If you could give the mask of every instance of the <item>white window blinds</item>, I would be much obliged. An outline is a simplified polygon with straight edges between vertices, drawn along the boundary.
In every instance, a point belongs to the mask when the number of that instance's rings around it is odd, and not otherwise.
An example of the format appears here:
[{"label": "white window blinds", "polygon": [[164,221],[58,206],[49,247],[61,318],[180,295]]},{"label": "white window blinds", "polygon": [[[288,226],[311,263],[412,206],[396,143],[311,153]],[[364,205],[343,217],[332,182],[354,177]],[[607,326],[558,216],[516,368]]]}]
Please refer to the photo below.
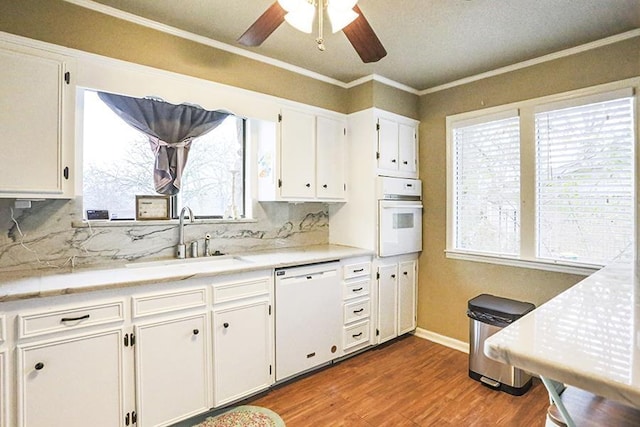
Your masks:
[{"label": "white window blinds", "polygon": [[453,160],[454,172],[453,176],[454,194],[454,249],[476,252],[511,255],[519,254],[520,238],[520,152],[519,119],[516,111],[500,119],[491,118],[478,121],[454,123],[453,128]]},{"label": "white window blinds", "polygon": [[547,107],[535,114],[537,197],[537,256],[541,258],[599,264],[606,264],[621,253],[633,242],[634,142],[633,97],[626,97],[582,104],[554,109]]}]

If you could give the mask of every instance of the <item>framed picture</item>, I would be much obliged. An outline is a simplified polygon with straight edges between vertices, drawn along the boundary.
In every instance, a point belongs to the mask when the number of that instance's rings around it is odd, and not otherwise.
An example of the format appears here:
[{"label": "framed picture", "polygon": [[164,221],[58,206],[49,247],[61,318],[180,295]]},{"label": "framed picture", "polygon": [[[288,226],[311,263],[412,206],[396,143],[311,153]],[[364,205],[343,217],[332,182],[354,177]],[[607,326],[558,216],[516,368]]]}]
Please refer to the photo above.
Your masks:
[{"label": "framed picture", "polygon": [[136,220],[166,220],[170,219],[170,214],[171,210],[170,207],[171,203],[170,196],[152,195],[136,195]]}]

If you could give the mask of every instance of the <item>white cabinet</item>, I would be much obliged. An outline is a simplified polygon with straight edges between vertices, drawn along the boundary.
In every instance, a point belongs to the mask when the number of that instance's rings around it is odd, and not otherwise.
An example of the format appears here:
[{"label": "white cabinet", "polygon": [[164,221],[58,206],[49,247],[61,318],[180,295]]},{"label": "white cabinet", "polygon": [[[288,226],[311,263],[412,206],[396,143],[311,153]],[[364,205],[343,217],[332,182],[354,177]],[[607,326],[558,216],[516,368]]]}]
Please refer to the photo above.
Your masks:
[{"label": "white cabinet", "polygon": [[316,198],[323,200],[331,200],[340,201],[346,199],[346,182],[345,178],[346,154],[346,123],[342,120],[317,115],[316,122],[317,129],[316,152]]},{"label": "white cabinet", "polygon": [[347,354],[366,347],[371,344],[371,307],[372,303],[371,292],[371,259],[367,258],[350,259],[342,261],[343,267],[343,279],[342,283],[343,289],[343,353]]},{"label": "white cabinet", "polygon": [[6,410],[7,406],[7,390],[6,381],[7,377],[6,372],[6,351],[0,351],[0,427],[4,427],[8,425],[6,420],[7,414]]},{"label": "white cabinet", "polygon": [[20,46],[7,42],[0,42],[0,104],[0,128],[2,132],[0,147],[2,154],[3,171],[0,177],[0,197],[19,198],[72,198],[73,184],[71,178],[73,159],[73,138],[74,88],[71,83],[73,63],[70,58],[37,49]]},{"label": "white cabinet", "polygon": [[314,112],[283,108],[279,117],[279,139],[260,138],[258,146],[258,197],[260,201],[342,201],[346,199],[345,163],[346,147],[346,121],[338,116],[320,115]]},{"label": "white cabinet", "polygon": [[377,267],[378,300],[377,313],[377,333],[379,344],[411,331],[416,328],[416,292],[417,260],[408,257],[380,258]]},{"label": "white cabinet", "polygon": [[240,276],[214,285],[213,337],[214,343],[214,406],[217,407],[268,388],[273,382],[273,341],[272,290],[273,280],[271,274],[262,273]]},{"label": "white cabinet", "polygon": [[170,425],[178,421],[205,411],[210,408],[209,392],[210,388],[210,359],[209,322],[207,312],[175,318],[159,320],[135,326],[136,382],[138,418],[137,425],[141,427]]},{"label": "white cabinet", "polygon": [[19,345],[17,351],[18,423],[19,427],[42,427],[55,426],[76,427],[86,426],[88,422],[93,426],[113,427],[123,425],[123,364],[122,343],[123,335],[121,330],[110,331],[29,344]]},{"label": "white cabinet", "polygon": [[418,178],[417,165],[417,150],[418,146],[417,135],[417,124],[415,121],[386,113],[387,114],[379,113],[377,118],[378,150],[377,158],[378,160],[378,175],[412,178]]},{"label": "white cabinet", "polygon": [[315,175],[315,115],[295,110],[283,109],[281,114],[280,139],[280,150],[281,164],[280,171],[281,181],[280,196],[284,199],[311,199],[315,197],[316,184]]}]

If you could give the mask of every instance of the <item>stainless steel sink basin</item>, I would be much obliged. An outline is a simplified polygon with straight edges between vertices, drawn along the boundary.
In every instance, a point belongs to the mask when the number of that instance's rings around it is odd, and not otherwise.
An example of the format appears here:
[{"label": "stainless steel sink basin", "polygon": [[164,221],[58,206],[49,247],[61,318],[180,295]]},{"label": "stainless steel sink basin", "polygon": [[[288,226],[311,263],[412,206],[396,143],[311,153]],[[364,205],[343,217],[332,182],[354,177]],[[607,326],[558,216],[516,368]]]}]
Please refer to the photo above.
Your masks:
[{"label": "stainless steel sink basin", "polygon": [[216,256],[192,258],[180,259],[171,259],[143,262],[137,262],[126,264],[126,267],[131,268],[140,268],[159,267],[170,266],[178,268],[184,266],[196,266],[203,268],[213,268],[217,269],[235,266],[249,265],[253,262],[240,257],[229,255],[224,255],[222,256]]}]

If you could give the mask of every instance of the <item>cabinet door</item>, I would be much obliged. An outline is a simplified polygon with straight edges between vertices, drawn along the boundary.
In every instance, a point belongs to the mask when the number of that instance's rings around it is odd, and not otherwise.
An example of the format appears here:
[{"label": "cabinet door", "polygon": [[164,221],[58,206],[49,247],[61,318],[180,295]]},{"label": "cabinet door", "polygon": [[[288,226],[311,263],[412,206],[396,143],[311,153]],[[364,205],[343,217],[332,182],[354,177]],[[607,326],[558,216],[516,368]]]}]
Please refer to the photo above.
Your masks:
[{"label": "cabinet door", "polygon": [[272,337],[270,324],[269,303],[268,299],[248,304],[213,311],[214,339],[214,382],[215,386],[214,401],[216,407],[266,388],[271,384],[271,371]]},{"label": "cabinet door", "polygon": [[282,109],[280,156],[281,160],[281,185],[280,194],[283,199],[307,199],[315,197],[315,116],[304,112]]},{"label": "cabinet door", "polygon": [[385,171],[397,171],[399,154],[398,149],[398,131],[399,133],[398,123],[392,120],[382,118],[378,118],[378,151],[379,155],[378,162],[378,169]]},{"label": "cabinet door", "polygon": [[400,123],[399,126],[398,140],[399,160],[399,170],[404,172],[417,173],[417,142],[416,129],[414,126]]},{"label": "cabinet door", "polygon": [[65,189],[71,187],[67,174],[62,173],[64,168],[71,166],[63,156],[63,139],[66,135],[63,131],[64,110],[69,98],[64,92],[69,89],[64,82],[65,64],[61,56],[43,52],[35,49],[22,48],[18,51],[9,49],[0,43],[0,94],[0,129],[2,129],[1,143],[3,171],[0,177],[0,196],[9,197],[27,197],[37,195],[45,196],[50,195],[60,197]]},{"label": "cabinet door", "polygon": [[0,427],[4,427],[8,425],[6,421],[6,410],[7,406],[6,399],[7,394],[6,381],[6,373],[5,369],[6,353],[0,351]]},{"label": "cabinet door", "polygon": [[378,321],[379,343],[384,342],[397,336],[397,307],[398,267],[396,263],[388,265],[383,265],[378,267],[379,278],[378,283]]},{"label": "cabinet door", "polygon": [[20,427],[48,427],[52,426],[79,427],[88,425],[105,427],[124,426],[123,395],[123,385],[122,334],[120,330],[50,342],[18,346],[18,422]]},{"label": "cabinet door", "polygon": [[417,262],[414,260],[405,262],[399,263],[398,298],[398,336],[416,328],[416,278]]},{"label": "cabinet door", "polygon": [[194,316],[168,320],[136,326],[136,387],[137,391],[138,427],[169,425],[188,417],[208,410],[211,406],[209,397],[210,381],[210,358],[207,315],[203,313]]},{"label": "cabinet door", "polygon": [[346,149],[345,142],[346,138],[344,122],[337,120],[319,116],[317,119],[316,163],[317,171],[317,178],[316,182],[317,186],[316,194],[319,199],[345,200],[345,161]]}]

